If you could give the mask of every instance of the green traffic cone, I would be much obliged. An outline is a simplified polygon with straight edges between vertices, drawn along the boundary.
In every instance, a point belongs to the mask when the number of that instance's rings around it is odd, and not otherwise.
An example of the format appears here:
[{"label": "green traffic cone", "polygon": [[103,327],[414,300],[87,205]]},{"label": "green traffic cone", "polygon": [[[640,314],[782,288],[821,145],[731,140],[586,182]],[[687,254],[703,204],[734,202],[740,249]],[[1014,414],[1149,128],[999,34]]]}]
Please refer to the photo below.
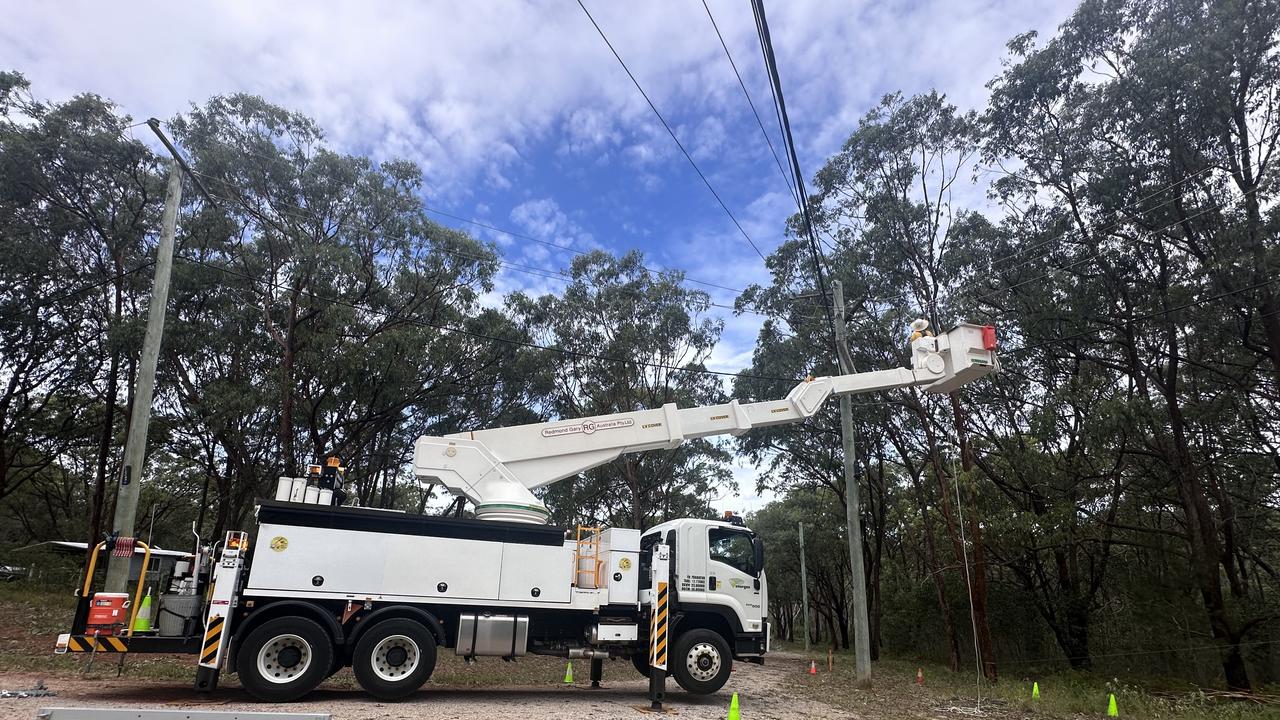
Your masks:
[{"label": "green traffic cone", "polygon": [[1114,693],[1109,695],[1109,701],[1107,713],[1107,717],[1119,717],[1119,714],[1116,699]]},{"label": "green traffic cone", "polygon": [[563,682],[566,684],[571,684],[574,682],[573,677],[572,662],[569,660]]},{"label": "green traffic cone", "polygon": [[151,590],[149,587],[147,593],[140,605],[133,624],[133,632],[150,632],[151,628],[151,617],[152,597]]},{"label": "green traffic cone", "polygon": [[732,696],[732,697],[728,713],[726,720],[740,720],[739,700],[738,695],[735,691]]},{"label": "green traffic cone", "polygon": [[1037,682],[1033,682],[1032,697],[1033,700],[1040,700],[1040,690]]}]

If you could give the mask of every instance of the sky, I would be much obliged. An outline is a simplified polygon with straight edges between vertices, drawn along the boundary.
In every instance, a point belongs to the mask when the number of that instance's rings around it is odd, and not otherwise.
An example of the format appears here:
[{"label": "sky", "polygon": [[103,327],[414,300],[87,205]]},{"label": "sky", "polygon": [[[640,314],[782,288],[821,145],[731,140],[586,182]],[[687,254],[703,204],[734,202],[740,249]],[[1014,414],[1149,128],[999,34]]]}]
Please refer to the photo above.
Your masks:
[{"label": "sky", "polygon": [[[496,245],[508,263],[553,271],[566,267],[573,253],[457,220],[455,216],[581,250],[642,251],[650,268],[682,270],[687,278],[738,289],[770,280],[755,246],[766,255],[780,243],[793,202],[701,0],[659,0],[644,3],[584,0],[587,8],[746,233],[750,244],[696,174],[576,1],[404,2],[29,2],[5,0],[0,35],[0,68],[24,72],[38,97],[60,100],[87,90],[111,99],[136,118],[169,118],[217,94],[249,92],[317,119],[335,150],[416,163],[424,170],[424,201],[442,224],[459,226]],[[765,5],[801,168],[810,178],[885,93],[940,91],[961,108],[983,108],[987,81],[999,72],[1008,39],[1031,29],[1049,37],[1075,7],[1075,0],[774,0]],[[752,97],[781,151],[749,1],[706,0]],[[713,308],[726,327],[709,367],[731,373],[747,366],[762,317]],[[508,291],[558,292],[563,282],[507,266],[499,273],[493,301]],[[734,470],[742,491],[713,501],[720,509],[755,510],[770,497],[754,493],[757,470],[742,463]],[[732,306],[735,293],[691,283],[711,293],[715,303]]]}]

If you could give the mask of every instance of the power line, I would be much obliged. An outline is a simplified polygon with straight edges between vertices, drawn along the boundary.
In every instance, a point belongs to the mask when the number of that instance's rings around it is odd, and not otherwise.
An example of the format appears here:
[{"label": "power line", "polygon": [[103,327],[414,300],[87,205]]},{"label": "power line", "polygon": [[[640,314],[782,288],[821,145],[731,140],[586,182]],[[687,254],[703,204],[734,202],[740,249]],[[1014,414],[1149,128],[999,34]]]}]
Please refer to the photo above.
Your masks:
[{"label": "power line", "polygon": [[[992,271],[998,270],[1007,273],[1030,264],[1045,261],[1042,256],[1031,257],[1004,268],[999,266],[1074,235],[1085,238],[1090,234],[1098,234],[1121,226],[1128,222],[1132,222],[1132,218],[1120,218],[1112,220],[1099,220],[1082,224],[1081,228],[1068,230],[1028,246],[1018,248],[1001,257],[990,260],[987,267]],[[1178,201],[1177,197],[1170,198],[1148,208],[1140,209],[1141,205],[1147,201],[1213,171],[1223,169],[1217,166],[1209,165],[1144,195],[1129,203],[1111,211],[1117,214],[1132,210],[1143,212],[1152,212]],[[919,302],[922,309],[935,309],[945,298],[919,301],[903,292],[896,295],[863,295],[863,301],[878,304],[889,304],[901,302]],[[990,275],[982,278],[974,278],[954,286],[948,290],[951,297],[970,289],[975,289],[993,279]],[[1266,138],[1247,145],[1244,149],[1263,147],[1267,142]],[[1209,210],[1221,207],[1220,203]],[[1205,214],[1201,212],[1194,216]]]},{"label": "power line", "polygon": [[[1238,204],[1244,199],[1243,195],[1231,202],[1223,201],[1200,210],[1186,217],[1175,221],[1165,226],[1148,231],[1147,236],[1159,234],[1179,226],[1184,223],[1212,212],[1223,209],[1230,205]],[[1025,280],[1004,289],[1005,293],[1037,281],[1049,278],[1057,272],[1075,267],[1088,262],[1097,260],[1100,256],[1101,252],[1094,252],[1081,259],[1066,265],[1055,268],[1042,275]],[[983,301],[995,297],[996,293],[977,296],[978,301]],[[1132,245],[1137,240],[1127,243]]]},{"label": "power line", "polygon": [[[583,256],[589,252],[508,229],[439,209],[423,205],[425,211],[506,235],[518,239],[529,241]],[[730,292],[739,295],[745,294],[745,290],[689,277],[679,270],[663,270],[642,265],[641,268],[656,275],[665,276],[679,275],[681,281]],[[272,162],[274,158],[236,147],[214,139],[215,143],[233,151]],[[197,175],[223,184],[234,189],[236,186],[228,180],[187,168],[188,173],[195,181]],[[713,306],[768,317],[773,317],[767,313],[754,310],[739,310],[735,307],[712,302]],[[236,202],[252,212],[257,212],[247,206],[244,201],[219,195],[219,197]],[[310,212],[297,205],[288,204],[304,212]],[[311,220],[320,220],[312,215]],[[282,214],[289,214],[276,210]]]},{"label": "power line", "polygon": [[[1137,323],[1163,316],[1246,292],[1262,288],[1277,282],[1276,280],[1266,280],[1252,285],[1220,293],[1198,300],[1189,302],[1170,308],[1143,314],[1123,319],[1129,323]],[[1001,355],[1010,355],[1045,348],[1055,344],[1096,336],[1101,333],[1115,328],[1102,327],[1091,330],[1084,331],[1060,338],[1056,338],[1032,345],[1025,345],[1010,350]]]},{"label": "power line", "polygon": [[[1174,189],[1184,183],[1189,182],[1220,167],[1209,165],[1143,196],[1115,210],[1117,214],[1124,211],[1136,209],[1140,205],[1148,200]],[[1089,231],[1087,223],[1086,227],[1076,230],[1070,230],[1025,248],[1021,248],[1002,258],[992,261],[993,265],[1004,262],[1061,240],[1075,233],[1083,234]],[[1115,220],[1106,225],[1093,228],[1093,234],[1122,225],[1125,220]],[[1176,201],[1175,196],[1141,212],[1150,212],[1165,206]],[[1244,148],[1245,150],[1263,146],[1267,141],[1262,140]],[[1035,262],[1034,258],[1028,262]]]},{"label": "power line", "polygon": [[[1125,219],[1088,223],[1082,228],[1067,231],[1037,243],[1027,248],[1023,248],[991,261],[989,265],[993,270],[997,265],[1030,250],[1043,247],[1077,233],[1083,238],[1090,234],[1099,234],[1135,221],[1133,217]],[[1138,209],[1139,204],[1214,168],[1210,167],[1168,185],[1120,208],[1116,212],[1133,210],[1137,213],[1149,213],[1172,203],[1176,199],[1170,199],[1146,209]],[[1068,265],[1059,267],[1036,277],[1021,281],[1007,288],[990,288],[995,292],[986,292],[978,295],[979,301],[996,297],[998,292],[1006,292],[1042,279],[1050,278],[1055,272],[1082,264],[1076,260]],[[1187,221],[1227,207],[1229,201],[1221,201],[1151,232],[1162,232],[1173,228]],[[991,282],[997,278],[989,277],[982,279],[975,278],[950,288],[948,293],[951,298],[969,289],[976,289],[982,284]],[[902,301],[913,302],[904,292],[894,296],[877,296],[865,297],[866,301],[879,304]],[[1006,273],[1037,262],[1045,262],[1044,257],[1033,257],[1003,269]],[[935,308],[947,298],[921,301],[921,308]],[[1238,203],[1242,197],[1229,204]],[[1091,258],[1095,259],[1099,256],[1094,253]],[[1256,193],[1257,188],[1248,192]]]},{"label": "power line", "polygon": [[[751,0],[758,32],[758,37],[762,50],[775,101],[775,110],[782,127],[784,146],[789,158],[795,191],[795,196],[814,263],[814,271],[826,314],[834,336],[836,333],[835,324],[837,320],[834,316],[828,296],[822,268],[822,252],[818,245],[808,207],[808,200],[803,174],[800,168],[785,103],[785,99],[778,71],[762,0]],[[844,322],[844,318],[840,318],[838,322]]]},{"label": "power line", "polygon": [[731,211],[669,125],[599,25],[581,0],[577,0],[579,5],[644,99],[700,178],[738,230],[762,261],[766,261],[765,256]]},{"label": "power line", "polygon": [[[580,357],[617,363],[647,366],[651,368],[666,369],[670,372],[691,373],[709,375],[719,375],[719,377],[726,377],[771,380],[781,380],[781,382],[792,382],[791,378],[768,377],[770,375],[762,375],[739,373],[727,373],[720,370],[701,370],[689,368],[677,368],[677,366],[667,365],[640,360],[622,360],[602,355],[590,354],[586,352],[567,350],[563,348],[539,345],[533,342],[510,340],[506,338],[501,338],[482,333],[478,333],[459,328],[454,328],[411,318],[403,318],[404,322],[436,329],[443,332],[455,333],[490,341],[499,342],[553,352],[564,355]],[[333,304],[348,306],[352,309],[365,311],[369,313],[380,315],[392,320],[393,315],[382,311],[325,296],[318,295],[313,291],[303,290],[299,292],[316,300],[327,301]],[[234,270],[195,259],[179,258],[177,259],[207,266],[220,272],[239,275],[251,282],[258,282],[249,273],[238,273]],[[182,163],[184,171],[193,176],[197,174],[225,184],[229,187],[234,187],[230,181],[203,173],[197,173]],[[236,202],[257,217],[262,218],[260,213],[238,197],[231,197],[227,200]],[[306,211],[307,215],[293,215],[298,218],[322,221],[313,213],[309,213],[305,209],[297,208]],[[289,289],[281,284],[273,282],[265,282],[271,287]],[[474,259],[483,260],[473,256],[469,256]],[[364,228],[371,232],[373,228]],[[198,182],[194,176],[192,180]],[[581,10],[586,10],[585,6]]]},{"label": "power line", "polygon": [[399,316],[392,312],[324,295],[305,289],[296,289],[282,283],[269,280],[261,280],[250,274],[195,258],[177,257],[182,261],[202,266],[222,273],[235,276],[276,289],[290,290],[318,301],[380,316],[390,320],[398,320],[412,325],[502,344],[552,352],[563,355],[615,363],[632,365],[685,373],[784,382],[800,382],[795,378],[720,371],[674,366],[642,360],[617,358],[598,354],[542,345],[531,341],[507,338],[426,321],[415,317]]},{"label": "power line", "polygon": [[793,199],[798,205],[800,201],[795,195],[794,182],[784,168],[781,160],[776,152],[770,136],[766,129],[724,38],[706,0],[701,0],[713,28],[737,79],[740,87],[748,103],[771,153]]},{"label": "power line", "polygon": [[[1019,248],[1002,257],[991,260],[988,265],[991,271],[1000,270],[1007,273],[1044,260],[1042,256],[1031,257],[1004,268],[998,266],[1023,255],[1059,242],[1073,235],[1077,235],[1084,239],[1091,234],[1096,235],[1119,227],[1133,220],[1122,218],[1108,221],[1100,220],[1084,224],[1081,228],[1068,230],[1026,247]],[[1177,198],[1170,198],[1151,207],[1140,209],[1141,204],[1196,178],[1219,168],[1215,166],[1209,166],[1164,186],[1112,211],[1117,214],[1132,210],[1138,213],[1149,213],[1176,202]],[[975,278],[955,286],[950,290],[951,296],[982,284],[983,280]],[[934,308],[942,300],[925,300],[921,307]],[[896,298],[882,297],[874,298],[873,302],[882,302],[892,299],[909,299],[904,294]],[[1260,147],[1265,144],[1264,140],[1246,147]],[[1221,208],[1225,202],[1210,207],[1210,211]],[[1162,229],[1168,229],[1180,223],[1175,222]],[[1205,214],[1199,211],[1192,218]]]},{"label": "power line", "polygon": [[[578,280],[569,273],[560,270],[541,268],[512,262],[501,257],[493,258],[484,257],[445,247],[437,247],[438,251],[478,262],[493,262],[500,266],[519,272],[547,279],[571,282]],[[272,212],[279,215],[318,223],[326,221],[306,208],[290,203],[273,202]],[[260,211],[250,206],[243,198],[214,192],[213,196],[241,206],[261,220],[265,221]],[[743,308],[716,302],[708,297],[707,304],[713,307],[770,318],[773,316],[761,311]],[[347,222],[343,226],[349,229],[363,231],[376,235],[380,232],[376,227]],[[198,171],[190,171],[194,174],[225,185],[230,188],[236,187],[231,181]],[[660,277],[675,277],[676,273],[654,270],[641,265],[641,268]],[[640,297],[637,292],[623,288],[616,288],[625,293]],[[280,208],[281,203],[297,211],[295,212]],[[597,288],[603,287],[589,282],[587,284]],[[801,317],[812,317],[801,312]]]},{"label": "power line", "polygon": [[[579,255],[586,255],[590,252],[581,250],[503,228],[478,220],[423,205],[423,209],[428,212],[509,236],[518,239],[530,241]],[[682,275],[683,281],[716,289],[720,289],[740,295],[744,293],[744,290],[696,279]],[[665,271],[647,267],[642,268],[655,274],[675,274],[669,270]]]},{"label": "power line", "polygon": [[53,304],[77,295],[83,294],[142,271],[155,264],[155,260],[148,260],[140,265],[95,282],[89,283],[40,301],[39,304]]}]

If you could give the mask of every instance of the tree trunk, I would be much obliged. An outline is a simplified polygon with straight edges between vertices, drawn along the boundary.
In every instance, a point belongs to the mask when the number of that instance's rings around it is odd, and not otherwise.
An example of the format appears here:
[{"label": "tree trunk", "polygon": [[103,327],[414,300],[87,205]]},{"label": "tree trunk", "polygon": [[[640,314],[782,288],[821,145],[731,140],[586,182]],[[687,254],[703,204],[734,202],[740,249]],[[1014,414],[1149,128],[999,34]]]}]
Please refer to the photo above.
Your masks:
[{"label": "tree trunk", "polygon": [[936,543],[924,496],[923,485],[917,476],[912,476],[918,508],[921,514],[925,547],[925,570],[933,584],[944,626],[944,633],[948,654],[948,665],[951,672],[958,672],[960,668],[959,642],[953,615],[950,607],[945,583],[937,557]]},{"label": "tree trunk", "polygon": [[1088,608],[1077,601],[1072,601],[1065,613],[1065,632],[1058,634],[1058,642],[1066,654],[1071,668],[1075,670],[1089,670],[1092,666],[1089,643],[1089,617]]},{"label": "tree trunk", "polygon": [[[990,682],[997,681],[997,670],[988,617],[987,561],[981,526],[981,519],[976,492],[971,489],[964,493],[969,501],[965,520],[969,531],[972,548],[971,600],[977,636],[977,643],[984,676]],[[953,392],[950,396],[962,467],[966,477],[972,477],[973,462],[967,436],[963,412],[957,393]],[[953,478],[954,482],[960,483],[960,478]]]},{"label": "tree trunk", "polygon": [[1186,520],[1187,536],[1193,573],[1206,610],[1212,636],[1223,647],[1222,665],[1228,688],[1235,690],[1252,690],[1247,670],[1240,651],[1240,637],[1232,628],[1228,615],[1219,570],[1221,551],[1214,519],[1188,447],[1180,408],[1175,398],[1167,397],[1174,439],[1175,455],[1172,461],[1175,483]]},{"label": "tree trunk", "polygon": [[[120,352],[116,348],[111,354],[108,373],[107,386],[104,396],[104,417],[102,431],[100,435],[94,482],[94,489],[89,511],[89,524],[87,542],[87,553],[92,554],[96,545],[103,533],[102,527],[106,485],[111,446],[114,439],[114,426],[120,367]],[[123,267],[117,258],[115,265],[116,280],[113,284],[114,293],[112,310],[107,326],[108,334],[112,322],[118,322],[123,312]]]},{"label": "tree trunk", "polygon": [[87,552],[92,553],[95,546],[102,536],[103,507],[105,500],[106,479],[111,449],[115,435],[114,429],[116,398],[118,390],[119,352],[113,352],[110,360],[107,386],[104,396],[104,416],[96,461],[93,492],[89,510],[89,522],[87,538],[88,547]]},{"label": "tree trunk", "polygon": [[282,474],[291,477],[299,476],[294,445],[294,421],[293,416],[295,395],[293,386],[295,354],[293,348],[293,329],[291,325],[283,351],[282,366],[281,411],[279,429],[281,446],[280,465]]}]

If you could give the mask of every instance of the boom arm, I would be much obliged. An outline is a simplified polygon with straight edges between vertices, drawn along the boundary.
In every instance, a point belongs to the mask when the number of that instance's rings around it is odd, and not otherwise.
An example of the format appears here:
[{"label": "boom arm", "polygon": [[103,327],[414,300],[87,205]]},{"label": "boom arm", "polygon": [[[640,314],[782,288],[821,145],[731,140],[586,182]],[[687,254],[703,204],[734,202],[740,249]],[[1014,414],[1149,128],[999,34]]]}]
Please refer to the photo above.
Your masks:
[{"label": "boom arm", "polygon": [[682,409],[671,403],[655,409],[467,432],[441,437],[420,436],[414,447],[414,474],[420,481],[443,484],[455,495],[465,495],[475,506],[478,518],[546,523],[551,514],[531,491],[613,460],[623,453],[675,448],[686,440],[724,434],[738,436],[753,428],[803,421],[817,412],[831,395],[848,395],[922,385],[928,393],[946,393],[997,370],[994,328],[963,324],[938,337],[926,336],[912,340],[912,367],[806,379],[795,387],[785,399],[741,404],[735,400],[726,404]]}]

